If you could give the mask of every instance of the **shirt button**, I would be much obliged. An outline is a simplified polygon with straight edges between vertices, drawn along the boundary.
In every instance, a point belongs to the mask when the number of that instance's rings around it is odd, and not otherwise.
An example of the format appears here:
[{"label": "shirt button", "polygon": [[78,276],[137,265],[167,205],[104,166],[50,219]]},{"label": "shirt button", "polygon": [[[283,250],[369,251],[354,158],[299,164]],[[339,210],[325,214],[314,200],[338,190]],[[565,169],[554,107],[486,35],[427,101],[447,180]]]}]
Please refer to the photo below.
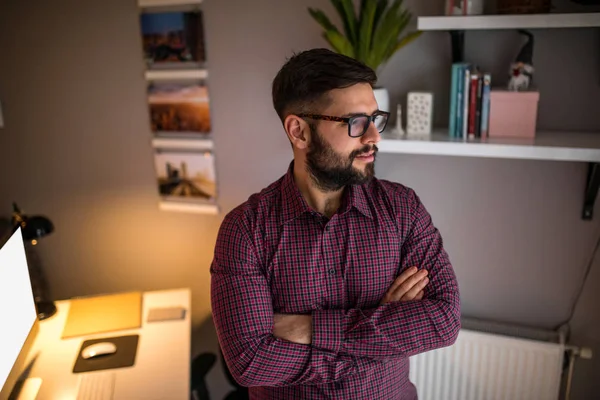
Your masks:
[{"label": "shirt button", "polygon": [[331,275],[335,275],[336,271],[333,267],[332,269],[329,270],[329,274]]}]

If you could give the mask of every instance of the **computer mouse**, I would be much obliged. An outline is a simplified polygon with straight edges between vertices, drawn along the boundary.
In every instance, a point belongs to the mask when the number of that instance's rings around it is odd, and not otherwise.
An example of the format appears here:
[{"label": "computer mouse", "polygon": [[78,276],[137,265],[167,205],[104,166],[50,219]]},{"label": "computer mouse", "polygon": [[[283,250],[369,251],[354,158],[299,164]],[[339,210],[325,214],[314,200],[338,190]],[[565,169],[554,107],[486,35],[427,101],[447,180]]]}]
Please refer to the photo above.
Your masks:
[{"label": "computer mouse", "polygon": [[115,353],[117,349],[116,345],[110,342],[99,342],[101,343],[96,343],[88,346],[82,350],[81,355],[84,359],[88,359],[105,355],[109,355]]}]

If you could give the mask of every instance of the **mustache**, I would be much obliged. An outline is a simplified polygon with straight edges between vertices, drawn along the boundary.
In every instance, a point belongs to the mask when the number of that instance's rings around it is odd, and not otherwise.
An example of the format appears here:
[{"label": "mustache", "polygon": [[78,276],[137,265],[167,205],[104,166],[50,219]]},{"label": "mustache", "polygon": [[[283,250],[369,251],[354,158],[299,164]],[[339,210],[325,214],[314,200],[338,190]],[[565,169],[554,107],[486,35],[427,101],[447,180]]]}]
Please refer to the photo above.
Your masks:
[{"label": "mustache", "polygon": [[377,146],[375,145],[366,145],[361,148],[353,151],[351,154],[351,159],[353,159],[364,154],[367,154],[373,151],[375,155],[376,155],[378,151],[379,151]]}]

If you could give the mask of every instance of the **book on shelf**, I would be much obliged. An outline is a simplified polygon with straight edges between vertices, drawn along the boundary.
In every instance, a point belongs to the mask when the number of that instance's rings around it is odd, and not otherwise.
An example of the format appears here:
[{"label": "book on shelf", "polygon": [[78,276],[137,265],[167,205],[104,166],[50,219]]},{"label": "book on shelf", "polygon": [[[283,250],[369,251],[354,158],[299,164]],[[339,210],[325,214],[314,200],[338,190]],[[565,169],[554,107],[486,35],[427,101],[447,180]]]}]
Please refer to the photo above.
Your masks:
[{"label": "book on shelf", "polygon": [[488,134],[491,84],[491,74],[480,70],[475,66],[469,63],[453,63],[452,68],[450,99],[449,132],[450,137],[466,139],[486,138]]}]

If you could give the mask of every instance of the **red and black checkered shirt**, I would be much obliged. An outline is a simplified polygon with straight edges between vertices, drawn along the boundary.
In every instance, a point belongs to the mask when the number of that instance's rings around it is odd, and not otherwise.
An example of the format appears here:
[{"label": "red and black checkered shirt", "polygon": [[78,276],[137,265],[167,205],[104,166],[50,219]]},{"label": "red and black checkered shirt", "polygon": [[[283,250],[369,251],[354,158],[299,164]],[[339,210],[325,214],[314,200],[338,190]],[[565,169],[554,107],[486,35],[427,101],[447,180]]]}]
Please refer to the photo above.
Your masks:
[{"label": "red and black checkered shirt", "polygon": [[[250,398],[258,399],[417,399],[416,389],[409,379],[409,356],[453,344],[460,328],[459,290],[455,276],[439,232],[414,191],[398,183],[375,179],[364,185],[347,187],[339,211],[329,219],[309,208],[294,182],[292,164],[286,175],[226,215],[219,232],[211,272],[212,276],[211,293],[214,322],[224,357],[234,378],[242,385],[250,387]],[[378,305],[394,279],[405,269],[413,266],[428,269],[430,280],[422,300]],[[297,344],[273,337],[274,314],[313,314],[313,339],[311,345]]]}]

